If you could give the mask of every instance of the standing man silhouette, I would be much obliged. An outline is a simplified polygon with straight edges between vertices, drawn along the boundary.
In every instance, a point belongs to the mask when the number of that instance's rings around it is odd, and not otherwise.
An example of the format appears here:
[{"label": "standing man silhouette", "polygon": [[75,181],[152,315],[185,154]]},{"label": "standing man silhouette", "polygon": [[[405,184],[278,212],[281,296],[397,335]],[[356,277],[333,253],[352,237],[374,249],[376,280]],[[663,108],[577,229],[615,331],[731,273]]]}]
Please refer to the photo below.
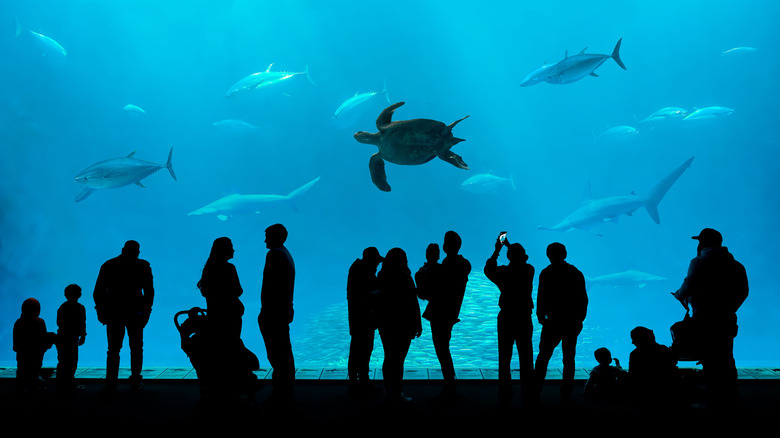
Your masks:
[{"label": "standing man silhouette", "polygon": [[280,224],[273,224],[265,230],[265,241],[268,251],[264,268],[261,292],[261,310],[258,317],[258,323],[264,341],[268,359],[273,369],[272,376],[273,389],[269,401],[283,405],[293,402],[293,392],[295,367],[289,332],[289,325],[293,319],[293,293],[295,277],[295,268],[292,256],[284,245],[288,234],[286,228]]},{"label": "standing man silhouette", "polygon": [[[496,241],[493,254],[486,262],[484,272],[487,278],[497,285],[500,292],[498,304],[500,309],[497,318],[498,351],[499,363],[499,399],[503,402],[508,402],[512,398],[511,371],[512,350],[516,344],[518,353],[522,399],[529,401],[533,384],[533,347],[532,343],[533,329],[532,317],[533,305],[532,295],[534,274],[534,267],[527,263],[528,257],[523,246],[518,243],[510,244],[505,238],[506,234],[502,233]],[[507,246],[508,265],[498,266],[497,259],[502,246]]]},{"label": "standing man silhouette", "polygon": [[153,278],[150,263],[143,259],[139,259],[140,249],[139,243],[129,239],[124,245],[120,255],[107,261],[101,266],[93,294],[98,320],[106,326],[108,346],[106,372],[106,391],[111,392],[116,390],[121,350],[125,334],[127,333],[131,355],[131,375],[129,380],[134,391],[143,387],[141,372],[143,365],[143,330],[149,319],[154,298]]},{"label": "standing man silhouette", "polygon": [[706,227],[693,239],[698,240],[697,256],[691,260],[686,277],[681,287],[673,294],[683,305],[686,309],[691,308],[693,322],[698,340],[702,371],[705,379],[708,405],[717,408],[733,405],[737,400],[737,372],[733,355],[733,345],[738,329],[736,312],[748,296],[748,281],[745,269],[722,244],[722,234],[716,230]]},{"label": "standing man silhouette", "polygon": [[432,339],[437,357],[441,366],[444,383],[444,388],[439,398],[445,401],[451,400],[456,396],[455,385],[455,371],[450,349],[450,343],[453,326],[460,321],[459,315],[472,265],[459,252],[462,242],[461,237],[454,231],[447,231],[444,237],[443,250],[446,255],[441,263],[440,272],[440,282],[437,293],[428,298],[429,302],[423,316],[430,321]]},{"label": "standing man silhouette", "polygon": [[350,393],[356,396],[370,395],[374,391],[369,375],[369,365],[372,352],[377,324],[375,312],[375,301],[377,297],[379,286],[376,274],[377,269],[383,259],[376,247],[368,247],[363,250],[362,259],[356,259],[350,267],[348,274],[347,285],[348,316],[349,332],[351,337],[348,361],[348,376],[350,384]]},{"label": "standing man silhouette", "polygon": [[563,379],[560,391],[562,401],[569,401],[573,385],[577,337],[582,330],[587,311],[588,300],[583,274],[575,267],[565,261],[568,252],[563,244],[555,242],[547,246],[547,255],[551,264],[540,272],[537,294],[537,318],[542,327],[539,344],[539,350],[535,366],[535,377],[540,392],[546,375],[548,364],[554,350],[558,345],[562,343],[563,365]]}]

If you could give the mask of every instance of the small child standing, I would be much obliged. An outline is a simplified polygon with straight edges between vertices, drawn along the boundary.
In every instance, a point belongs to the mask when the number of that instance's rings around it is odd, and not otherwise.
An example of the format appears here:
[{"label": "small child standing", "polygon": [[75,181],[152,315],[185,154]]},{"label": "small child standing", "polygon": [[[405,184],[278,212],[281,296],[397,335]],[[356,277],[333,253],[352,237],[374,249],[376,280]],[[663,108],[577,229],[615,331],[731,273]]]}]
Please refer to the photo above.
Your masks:
[{"label": "small child standing", "polygon": [[593,368],[585,385],[584,395],[600,401],[613,401],[619,398],[623,395],[623,387],[627,374],[622,368],[617,358],[614,359],[615,365],[611,365],[613,359],[610,351],[603,347],[598,349],[594,352],[594,356],[599,364]]},{"label": "small child standing", "polygon": [[44,353],[53,346],[56,334],[47,331],[45,322],[40,316],[41,307],[39,301],[34,298],[28,298],[22,304],[20,318],[15,322],[13,330],[13,349],[16,353],[17,365],[17,371],[16,375],[17,389],[24,392],[37,390],[43,382],[40,375]]},{"label": "small child standing", "polygon": [[75,373],[78,362],[78,347],[84,344],[86,333],[86,314],[85,307],[78,301],[82,294],[82,290],[77,284],[70,284],[65,288],[64,293],[66,300],[59,308],[57,312],[57,323],[58,327],[57,338],[58,363],[57,368],[57,390],[61,392],[71,392],[84,387],[75,385]]}]

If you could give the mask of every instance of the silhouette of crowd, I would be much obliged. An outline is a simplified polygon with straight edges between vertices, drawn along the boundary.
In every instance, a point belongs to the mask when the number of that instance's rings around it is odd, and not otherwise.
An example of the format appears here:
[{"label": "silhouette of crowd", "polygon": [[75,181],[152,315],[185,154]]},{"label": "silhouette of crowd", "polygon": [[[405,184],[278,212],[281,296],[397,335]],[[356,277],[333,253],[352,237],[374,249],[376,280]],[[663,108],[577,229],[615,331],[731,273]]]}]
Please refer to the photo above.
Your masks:
[{"label": "silhouette of crowd", "polygon": [[[436,403],[452,404],[458,401],[456,362],[450,351],[454,325],[458,324],[472,266],[460,253],[461,237],[454,231],[447,231],[441,244],[445,257],[440,261],[440,244],[430,242],[425,251],[425,263],[413,274],[405,250],[395,247],[382,256],[376,247],[367,247],[349,268],[346,283],[350,342],[348,363],[349,395],[366,400],[383,392],[387,405],[400,406],[412,400],[403,390],[404,363],[413,340],[424,332],[423,319],[428,321],[435,354],[441,366],[443,386]],[[732,345],[737,334],[736,312],[749,294],[745,268],[723,247],[720,232],[706,227],[695,237],[699,245],[681,287],[671,294],[685,307],[685,319],[672,327],[672,346],[659,345],[651,328],[639,326],[629,332],[633,346],[627,372],[605,347],[593,351],[597,362],[583,388],[583,395],[602,401],[630,401],[653,407],[675,401],[682,381],[678,360],[695,360],[701,363],[707,404],[721,408],[737,402],[736,371]],[[506,232],[501,232],[484,267],[484,275],[497,286],[498,401],[506,403],[512,399],[513,383],[519,386],[523,403],[538,403],[547,375],[548,364],[556,348],[561,345],[563,368],[560,396],[563,402],[569,402],[573,389],[577,341],[586,319],[588,304],[584,275],[567,261],[567,249],[556,241],[547,246],[548,265],[539,272],[536,304],[532,294],[535,271],[522,244],[509,242]],[[203,397],[215,400],[248,399],[262,387],[253,372],[259,369],[259,360],[241,341],[242,318],[246,310],[240,299],[243,292],[235,266],[230,263],[235,251],[229,237],[215,239],[197,286],[207,305],[176,313],[174,320],[181,337],[181,346],[196,370]],[[98,320],[106,327],[107,352],[104,394],[116,392],[121,347],[126,334],[129,339],[131,375],[128,380],[133,390],[142,389],[143,335],[155,299],[151,264],[140,258],[140,243],[129,239],[118,256],[102,264],[92,295]],[[13,329],[13,347],[17,360],[17,384],[20,392],[35,391],[46,382],[40,377],[44,352],[56,345],[58,362],[56,391],[69,394],[81,389],[74,376],[78,361],[78,349],[86,340],[86,309],[79,301],[82,287],[71,283],[64,290],[66,300],[57,310],[57,333],[48,332],[45,322],[40,317],[41,305],[34,297],[25,300]],[[263,272],[258,325],[272,370],[269,406],[285,408],[294,403],[295,362],[290,337],[295,277],[294,259],[286,247],[287,229],[276,223],[265,230],[266,258]],[[383,349],[382,387],[373,386],[369,366],[377,332]],[[533,311],[541,328],[535,364],[533,358]],[[512,380],[510,363],[516,347],[519,366],[519,380]],[[497,264],[502,248],[506,248],[507,265]]]}]

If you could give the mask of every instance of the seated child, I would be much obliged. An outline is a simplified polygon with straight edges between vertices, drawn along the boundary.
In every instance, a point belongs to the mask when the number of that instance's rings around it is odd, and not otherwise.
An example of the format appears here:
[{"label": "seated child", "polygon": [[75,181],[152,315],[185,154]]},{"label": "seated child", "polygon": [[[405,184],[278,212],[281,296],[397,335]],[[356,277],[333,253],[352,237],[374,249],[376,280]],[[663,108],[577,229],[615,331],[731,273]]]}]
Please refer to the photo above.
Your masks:
[{"label": "seated child", "polygon": [[599,364],[593,368],[585,385],[584,392],[585,396],[598,400],[614,400],[622,396],[624,382],[627,374],[622,368],[617,358],[614,359],[615,365],[611,365],[612,361],[611,352],[606,348],[601,347],[594,352],[594,356]]},{"label": "seated child", "polygon": [[44,382],[40,375],[44,353],[51,348],[55,340],[56,334],[47,331],[44,320],[39,317],[41,308],[39,302],[34,298],[28,298],[22,304],[20,318],[15,322],[13,330],[13,349],[16,353],[17,365],[16,381],[19,390],[24,391],[37,389]]}]

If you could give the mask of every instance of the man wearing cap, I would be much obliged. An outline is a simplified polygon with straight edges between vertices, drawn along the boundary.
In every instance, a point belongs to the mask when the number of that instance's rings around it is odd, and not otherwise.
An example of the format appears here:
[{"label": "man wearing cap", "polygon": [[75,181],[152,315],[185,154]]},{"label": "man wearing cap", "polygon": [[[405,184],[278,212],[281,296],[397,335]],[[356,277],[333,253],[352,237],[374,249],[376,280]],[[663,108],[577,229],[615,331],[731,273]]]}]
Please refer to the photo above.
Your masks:
[{"label": "man wearing cap", "polygon": [[350,392],[354,395],[369,395],[372,390],[369,374],[369,363],[373,349],[375,333],[377,326],[374,314],[374,301],[378,287],[376,275],[377,268],[383,259],[376,247],[368,247],[363,250],[362,259],[356,259],[350,267],[347,282],[347,293],[349,332],[351,337],[348,364],[348,376],[350,384]]},{"label": "man wearing cap", "polygon": [[682,285],[673,295],[682,303],[686,310],[690,309],[698,338],[700,357],[707,388],[708,402],[714,405],[736,402],[737,390],[737,372],[733,355],[733,343],[737,333],[737,311],[748,295],[748,282],[745,269],[722,244],[722,236],[717,230],[706,228],[692,239],[698,240],[697,256],[691,260],[687,275]]},{"label": "man wearing cap", "polygon": [[133,389],[142,388],[143,344],[143,330],[149,320],[154,297],[153,279],[150,263],[139,258],[140,244],[132,239],[125,243],[120,255],[107,261],[101,266],[93,294],[98,320],[106,326],[108,344],[106,374],[106,390],[111,393],[116,389],[120,359],[120,354],[125,334],[127,333],[131,356],[131,374],[130,379]]},{"label": "man wearing cap", "polygon": [[[498,303],[500,309],[497,318],[499,376],[499,399],[503,402],[508,402],[512,395],[510,363],[512,358],[512,351],[515,345],[518,352],[520,374],[521,392],[523,399],[528,400],[533,382],[533,350],[532,341],[533,329],[532,316],[533,304],[532,295],[534,272],[534,267],[527,263],[528,257],[523,246],[518,243],[509,244],[507,240],[501,241],[500,236],[496,241],[493,255],[486,261],[484,272],[487,278],[497,285],[500,292]],[[502,246],[507,246],[508,265],[498,266],[497,259]]]}]

